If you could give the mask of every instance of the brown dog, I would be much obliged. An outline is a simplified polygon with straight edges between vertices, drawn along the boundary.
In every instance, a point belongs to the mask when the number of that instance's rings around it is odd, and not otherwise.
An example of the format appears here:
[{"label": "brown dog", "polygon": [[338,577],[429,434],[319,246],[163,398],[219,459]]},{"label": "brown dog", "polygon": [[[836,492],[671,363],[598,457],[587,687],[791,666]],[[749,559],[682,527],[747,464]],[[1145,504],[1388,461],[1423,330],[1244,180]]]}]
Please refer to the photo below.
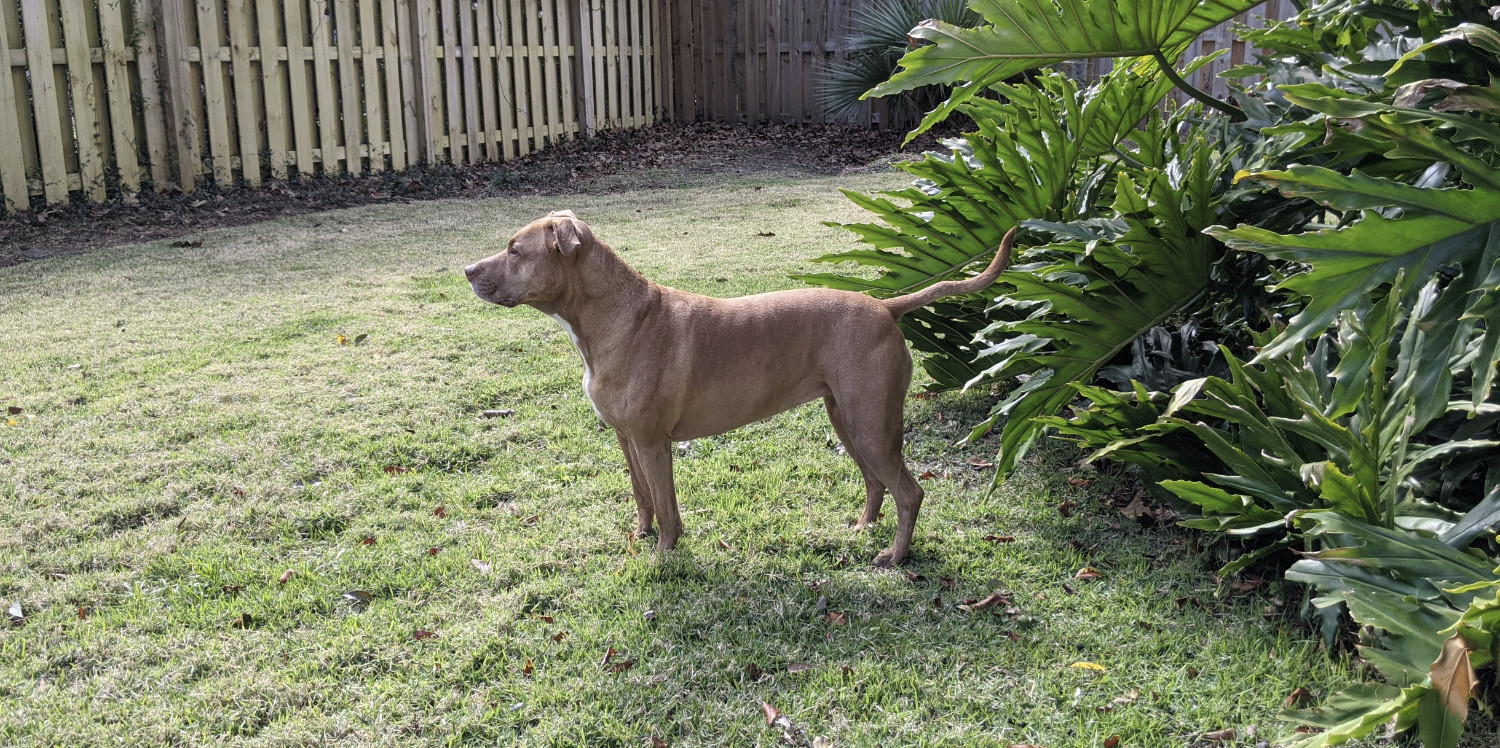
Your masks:
[{"label": "brown dog", "polygon": [[924,493],[903,462],[903,404],[911,381],[912,361],[896,320],[942,296],[978,292],[993,283],[1009,262],[1015,230],[1007,234],[989,268],[971,280],[939,282],[913,294],[885,300],[836,289],[798,289],[731,299],[712,298],[654,284],[634,270],[569,211],[558,211],[527,225],[511,238],[505,251],[464,268],[473,290],[481,299],[508,307],[526,304],[554,317],[570,335],[584,360],[584,389],[599,417],[614,429],[629,466],[638,513],[637,534],[649,533],[655,516],[660,528],[658,551],[672,550],[682,531],[672,472],[672,442],[716,435],[822,397],[834,430],[862,473],[868,497],[856,531],[876,521],[888,487],[899,509],[893,544],[874,558],[877,566],[897,565],[906,558]]}]

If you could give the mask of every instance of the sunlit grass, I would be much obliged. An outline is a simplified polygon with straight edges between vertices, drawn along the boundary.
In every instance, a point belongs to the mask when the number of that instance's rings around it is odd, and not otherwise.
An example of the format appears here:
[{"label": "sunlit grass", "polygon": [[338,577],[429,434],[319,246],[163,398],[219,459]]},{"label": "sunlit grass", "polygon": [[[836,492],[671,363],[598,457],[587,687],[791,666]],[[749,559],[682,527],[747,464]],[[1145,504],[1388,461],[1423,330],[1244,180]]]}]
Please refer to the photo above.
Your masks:
[{"label": "sunlit grass", "polygon": [[[880,173],[838,178],[744,177],[598,195],[366,207],[202,234],[202,247],[133,246],[0,269],[0,406],[22,408],[0,432],[0,601],[22,605],[25,624],[0,631],[0,745],[649,745],[653,735],[675,746],[783,745],[781,730],[765,725],[762,700],[782,710],[808,739],[826,736],[836,745],[1098,745],[1118,733],[1121,746],[1189,745],[1203,732],[1235,727],[1249,746],[1283,729],[1272,719],[1285,695],[1301,685],[1323,695],[1352,677],[1288,617],[1265,612],[1286,591],[1273,584],[1243,595],[1217,590],[1197,536],[1127,521],[1103,496],[1119,481],[1075,466],[1066,448],[1049,448],[991,496],[987,472],[968,463],[994,446],[952,446],[990,406],[987,392],[913,399],[908,408],[909,455],[929,492],[907,572],[870,568],[894,523],[860,536],[846,529],[864,502],[859,478],[817,405],[680,449],[676,471],[687,533],[677,552],[661,558],[627,535],[635,516],[622,457],[581,393],[578,355],[564,334],[540,313],[486,306],[471,296],[458,268],[493,252],[514,229],[551,209],[571,208],[650,278],[694,291],[731,296],[789,287],[808,258],[853,245],[849,234],[821,223],[866,219],[836,189],[898,187],[900,175]],[[1010,603],[968,613],[960,603],[1007,591]],[[1086,565],[1104,572],[1099,580],[1072,579]]]}]

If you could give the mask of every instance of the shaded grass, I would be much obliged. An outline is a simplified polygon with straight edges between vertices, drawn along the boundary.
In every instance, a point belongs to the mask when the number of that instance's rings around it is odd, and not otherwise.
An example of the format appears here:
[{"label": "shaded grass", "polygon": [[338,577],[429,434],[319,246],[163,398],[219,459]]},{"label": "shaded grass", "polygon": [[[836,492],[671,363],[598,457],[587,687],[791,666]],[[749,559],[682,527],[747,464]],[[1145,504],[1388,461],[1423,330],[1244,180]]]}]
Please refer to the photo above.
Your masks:
[{"label": "shaded grass", "polygon": [[[608,195],[370,207],[205,233],[198,249],[145,245],[0,269],[0,331],[7,343],[0,396],[25,412],[0,433],[0,598],[24,605],[26,624],[0,631],[0,745],[646,745],[652,735],[676,745],[779,745],[759,706],[770,701],[807,733],[845,745],[1097,745],[1117,733],[1125,746],[1190,744],[1205,731],[1254,726],[1265,739],[1282,698],[1301,685],[1321,694],[1350,681],[1348,664],[1322,655],[1308,633],[1266,608],[1293,591],[1274,584],[1242,595],[1216,589],[1197,536],[1127,522],[1103,498],[1119,479],[1074,467],[1066,448],[1044,450],[1001,490],[987,496],[987,474],[965,462],[994,448],[951,446],[990,404],[983,392],[911,400],[908,451],[929,492],[907,574],[868,567],[894,523],[860,536],[846,530],[862,504],[862,485],[817,405],[678,449],[676,473],[688,536],[664,558],[626,536],[635,519],[623,459],[582,395],[578,357],[564,333],[539,313],[485,306],[473,298],[457,269],[496,250],[514,229],[550,209],[571,207],[650,278],[725,297],[788,287],[806,259],[851,243],[820,221],[864,219],[834,188],[877,189],[901,183],[890,173],[828,179],[744,177]],[[957,603],[1006,590],[1012,603],[967,613]],[[1084,565],[1103,571],[1101,580],[1072,580]]]}]

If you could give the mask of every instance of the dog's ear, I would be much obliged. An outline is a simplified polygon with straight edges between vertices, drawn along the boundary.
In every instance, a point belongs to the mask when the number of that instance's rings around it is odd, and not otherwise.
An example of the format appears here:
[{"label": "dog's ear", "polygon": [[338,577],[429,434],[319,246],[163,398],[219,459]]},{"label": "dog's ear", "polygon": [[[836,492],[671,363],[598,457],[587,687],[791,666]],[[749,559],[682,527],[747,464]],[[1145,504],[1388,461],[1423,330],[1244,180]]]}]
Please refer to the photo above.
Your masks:
[{"label": "dog's ear", "polygon": [[584,243],[593,241],[592,233],[588,226],[577,219],[571,211],[555,211],[548,216],[555,219],[547,224],[547,236],[549,249],[553,249],[565,256],[572,256]]}]

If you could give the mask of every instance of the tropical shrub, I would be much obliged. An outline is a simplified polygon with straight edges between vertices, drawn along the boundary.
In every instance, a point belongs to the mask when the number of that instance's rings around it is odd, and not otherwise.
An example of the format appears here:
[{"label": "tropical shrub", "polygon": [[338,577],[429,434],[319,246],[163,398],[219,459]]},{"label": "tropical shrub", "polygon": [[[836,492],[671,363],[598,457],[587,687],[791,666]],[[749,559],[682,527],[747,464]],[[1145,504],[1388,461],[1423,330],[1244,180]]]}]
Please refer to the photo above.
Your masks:
[{"label": "tropical shrub", "polygon": [[[970,27],[980,23],[980,17],[969,9],[965,0],[891,0],[854,8],[851,12],[851,33],[843,40],[847,53],[842,59],[830,63],[822,71],[817,95],[829,115],[838,120],[852,121],[863,106],[865,92],[889,79],[896,71],[898,61],[909,48],[907,31],[927,19],[938,19],[957,27]],[[887,114],[896,126],[907,126],[948,97],[949,86],[932,85],[912,89],[887,99]]]},{"label": "tropical shrub", "polygon": [[[1290,547],[1304,554],[1286,573],[1317,591],[1307,604],[1331,638],[1345,613],[1366,632],[1361,654],[1386,680],[1286,716],[1306,729],[1287,739],[1302,745],[1335,745],[1392,723],[1415,731],[1428,748],[1456,745],[1480,671],[1494,664],[1499,604],[1494,524],[1500,520],[1500,409],[1493,386],[1500,349],[1500,31],[1500,12],[1486,1],[1310,3],[1294,21],[1241,32],[1250,44],[1272,53],[1231,73],[1265,82],[1237,88],[1236,107],[1188,90],[1203,106],[1168,107],[1136,127],[1172,86],[1186,87],[1173,65],[1195,34],[1256,3],[1072,0],[1040,5],[1012,0],[972,0],[985,22],[970,29],[929,21],[909,33],[926,44],[901,58],[902,70],[872,91],[875,96],[938,83],[956,87],[924,120],[919,131],[958,111],[972,119],[976,130],[906,169],[920,179],[913,188],[878,197],[850,195],[882,220],[849,227],[874,248],[819,259],[875,266],[876,278],[820,273],[808,281],[893,296],[957,274],[986,256],[1005,229],[1019,224],[1027,249],[991,292],[912,315],[906,328],[938,388],[1000,383],[1010,388],[975,435],[999,427],[998,481],[1049,428],[1103,457],[1132,463],[1146,481],[1190,515],[1184,524],[1262,543],[1222,571],[1229,574]],[[1122,57],[1116,72],[1084,92],[1055,73],[1019,85],[1001,82],[1018,72],[1073,58]]]}]

